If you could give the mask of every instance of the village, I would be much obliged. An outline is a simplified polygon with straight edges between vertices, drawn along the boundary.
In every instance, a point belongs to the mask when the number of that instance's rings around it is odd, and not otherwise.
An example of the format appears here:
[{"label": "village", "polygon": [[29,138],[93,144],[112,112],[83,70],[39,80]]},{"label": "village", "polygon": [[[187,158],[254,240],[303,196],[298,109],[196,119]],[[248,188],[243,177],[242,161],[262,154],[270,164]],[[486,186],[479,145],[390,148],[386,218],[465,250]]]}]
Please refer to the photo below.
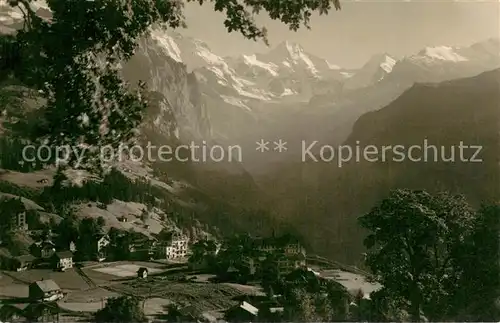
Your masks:
[{"label": "village", "polygon": [[[98,229],[90,235],[76,241],[66,239],[67,245],[62,244],[60,236],[66,234],[59,224],[59,232],[46,232],[30,245],[28,254],[13,256],[4,248],[0,248],[0,262],[2,271],[0,275],[0,322],[25,321],[90,321],[95,313],[105,307],[108,299],[125,295],[140,298],[143,309],[149,320],[160,321],[235,322],[256,320],[266,313],[274,315],[285,310],[278,293],[273,293],[272,289],[279,280],[288,279],[300,280],[304,272],[325,279],[337,282],[354,297],[361,292],[365,299],[379,287],[366,281],[362,271],[352,268],[346,268],[322,258],[308,255],[300,242],[291,235],[264,237],[237,236],[221,242],[206,237],[193,241],[181,231],[164,233],[153,238],[134,232],[121,232],[111,229],[106,232]],[[20,212],[12,216],[10,225],[14,228],[14,232],[29,232],[25,212]],[[98,223],[88,220],[89,228]],[[176,310],[176,317],[172,319],[172,308]]]}]

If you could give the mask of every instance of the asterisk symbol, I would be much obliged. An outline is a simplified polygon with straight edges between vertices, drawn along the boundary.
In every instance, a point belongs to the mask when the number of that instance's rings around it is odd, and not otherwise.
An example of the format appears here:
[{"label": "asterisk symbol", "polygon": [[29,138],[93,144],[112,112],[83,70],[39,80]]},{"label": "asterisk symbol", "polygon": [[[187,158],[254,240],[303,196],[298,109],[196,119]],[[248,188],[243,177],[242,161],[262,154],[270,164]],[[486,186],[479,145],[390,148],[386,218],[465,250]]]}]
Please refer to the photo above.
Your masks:
[{"label": "asterisk symbol", "polygon": [[283,141],[280,139],[279,141],[275,141],[274,144],[275,145],[274,150],[277,150],[279,152],[287,151],[287,147],[286,146],[287,142]]},{"label": "asterisk symbol", "polygon": [[256,142],[257,146],[256,150],[262,152],[267,151],[269,150],[268,146],[269,142],[262,139],[258,142]]}]

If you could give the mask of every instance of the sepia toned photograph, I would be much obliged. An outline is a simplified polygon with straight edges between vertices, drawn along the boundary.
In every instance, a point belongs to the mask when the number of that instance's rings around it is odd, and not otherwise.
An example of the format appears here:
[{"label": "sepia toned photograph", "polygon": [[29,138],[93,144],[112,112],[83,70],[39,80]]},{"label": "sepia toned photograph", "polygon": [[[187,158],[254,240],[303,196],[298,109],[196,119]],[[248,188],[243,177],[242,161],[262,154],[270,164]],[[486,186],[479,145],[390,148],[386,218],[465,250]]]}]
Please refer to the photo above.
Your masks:
[{"label": "sepia toned photograph", "polygon": [[168,322],[172,323],[317,322],[500,322],[500,0],[0,0],[0,322]]}]

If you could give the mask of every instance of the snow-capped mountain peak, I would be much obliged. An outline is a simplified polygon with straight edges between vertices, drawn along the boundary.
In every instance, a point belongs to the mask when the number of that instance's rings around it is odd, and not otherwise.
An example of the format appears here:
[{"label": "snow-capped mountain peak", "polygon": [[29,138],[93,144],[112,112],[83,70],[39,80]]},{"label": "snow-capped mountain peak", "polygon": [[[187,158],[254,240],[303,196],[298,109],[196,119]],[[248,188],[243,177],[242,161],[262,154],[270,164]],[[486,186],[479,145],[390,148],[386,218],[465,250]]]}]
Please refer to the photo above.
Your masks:
[{"label": "snow-capped mountain peak", "polygon": [[397,61],[397,60],[392,57],[388,55],[384,55],[384,59],[381,64],[380,62],[380,67],[387,73],[391,73],[393,68]]},{"label": "snow-capped mountain peak", "polygon": [[326,63],[329,69],[334,70],[338,70],[343,69],[339,66],[331,63],[327,60],[325,60]]},{"label": "snow-capped mountain peak", "polygon": [[289,57],[294,65],[300,64],[301,63],[305,63],[313,75],[318,75],[318,71],[316,67],[312,61],[309,57],[305,52],[303,48],[299,44],[293,43],[286,41],[285,46],[288,52]]},{"label": "snow-capped mountain peak", "polygon": [[429,59],[436,60],[455,62],[460,62],[467,61],[467,58],[457,53],[457,49],[449,46],[437,46],[433,47],[427,47],[418,53],[417,56],[424,57]]},{"label": "snow-capped mountain peak", "polygon": [[287,41],[285,41],[284,44],[288,52],[291,57],[297,56],[304,51],[303,47],[299,44],[293,42]]},{"label": "snow-capped mountain peak", "polygon": [[208,48],[204,46],[197,46],[201,44],[196,43],[197,51],[194,53],[202,59],[208,64],[219,65],[227,65],[222,57],[217,55],[214,53]]},{"label": "snow-capped mountain peak", "polygon": [[175,41],[173,37],[167,34],[162,30],[158,28],[152,28],[150,34],[151,38],[159,44],[171,58],[178,62],[183,62],[183,59],[181,57],[181,51],[179,47]]},{"label": "snow-capped mountain peak", "polygon": [[258,57],[254,54],[252,55],[243,55],[243,59],[245,63],[246,64],[250,66],[256,66],[261,68],[267,71],[273,76],[277,76],[278,74],[277,69],[278,71],[278,67],[276,64],[272,63],[266,63],[261,61],[256,58]]},{"label": "snow-capped mountain peak", "polygon": [[388,79],[395,82],[411,84],[415,82],[438,82],[466,76],[472,76],[485,71],[500,67],[500,42],[494,39],[490,39],[467,46],[451,46],[447,45],[433,46],[426,47],[415,54],[407,56],[396,62]]},{"label": "snow-capped mountain peak", "polygon": [[396,64],[397,60],[390,55],[385,53],[372,56],[370,60],[366,63],[357,71],[346,82],[346,88],[349,89],[366,87],[378,82],[385,78],[386,76],[392,72],[393,68]]},{"label": "snow-capped mountain peak", "polygon": [[221,65],[225,62],[222,58],[212,52],[206,43],[200,40],[185,36],[173,31],[168,31],[158,26],[150,27],[150,32],[149,32],[151,39],[157,43],[158,47],[162,49],[164,53],[171,57],[173,59],[178,62],[184,63],[190,71],[199,67],[215,64],[216,65]]},{"label": "snow-capped mountain peak", "polygon": [[[315,77],[321,77],[322,66],[318,66],[318,58],[314,57],[314,55],[307,53],[301,45],[289,41],[285,41],[280,43],[268,53],[262,55],[266,57],[266,61],[270,61],[278,65],[283,66],[291,70],[298,66],[304,67],[308,72],[310,74]],[[327,66],[325,61],[322,59],[322,65]]]}]

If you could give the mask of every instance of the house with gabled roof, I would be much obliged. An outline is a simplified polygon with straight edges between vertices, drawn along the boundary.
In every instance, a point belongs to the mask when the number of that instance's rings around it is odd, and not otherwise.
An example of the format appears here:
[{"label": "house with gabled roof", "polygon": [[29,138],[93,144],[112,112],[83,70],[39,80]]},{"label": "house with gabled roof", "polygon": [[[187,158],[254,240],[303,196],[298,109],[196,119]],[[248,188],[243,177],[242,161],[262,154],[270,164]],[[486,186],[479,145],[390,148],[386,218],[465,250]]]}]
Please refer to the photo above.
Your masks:
[{"label": "house with gabled roof", "polygon": [[30,247],[30,251],[35,257],[44,258],[50,258],[54,254],[56,250],[56,246],[55,245],[51,240],[47,239],[46,240],[40,241],[33,243]]},{"label": "house with gabled roof", "polygon": [[273,233],[273,236],[265,238],[259,238],[254,241],[256,249],[262,252],[272,253],[279,252],[289,256],[303,254],[305,257],[306,253],[305,249],[297,238],[290,234],[286,234],[279,236],[275,236]]},{"label": "house with gabled roof", "polygon": [[254,322],[257,317],[259,313],[259,309],[246,301],[242,301],[240,304],[226,311],[224,319],[230,322]]},{"label": "house with gabled roof", "polygon": [[11,260],[11,268],[17,271],[23,271],[29,269],[33,264],[36,259],[34,256],[30,255],[21,255],[19,256],[13,257]]},{"label": "house with gabled roof", "polygon": [[17,255],[15,256],[10,253],[7,248],[0,248],[0,268],[2,269],[16,271],[23,271],[31,268],[33,264],[36,259],[33,255]]},{"label": "house with gabled roof", "polygon": [[32,301],[36,301],[49,302],[56,301],[62,299],[64,295],[60,287],[52,280],[42,280],[33,283],[29,285],[29,297]]},{"label": "house with gabled roof", "polygon": [[130,259],[139,260],[149,260],[154,258],[155,252],[158,245],[156,240],[145,235],[137,233],[131,240],[127,242],[128,244],[128,248]]},{"label": "house with gabled roof", "polygon": [[64,271],[73,267],[73,253],[70,251],[61,251],[55,253],[52,259],[53,261],[53,265],[55,270]]},{"label": "house with gabled roof", "polygon": [[138,278],[147,278],[148,274],[148,269],[145,267],[140,267],[137,272]]}]

